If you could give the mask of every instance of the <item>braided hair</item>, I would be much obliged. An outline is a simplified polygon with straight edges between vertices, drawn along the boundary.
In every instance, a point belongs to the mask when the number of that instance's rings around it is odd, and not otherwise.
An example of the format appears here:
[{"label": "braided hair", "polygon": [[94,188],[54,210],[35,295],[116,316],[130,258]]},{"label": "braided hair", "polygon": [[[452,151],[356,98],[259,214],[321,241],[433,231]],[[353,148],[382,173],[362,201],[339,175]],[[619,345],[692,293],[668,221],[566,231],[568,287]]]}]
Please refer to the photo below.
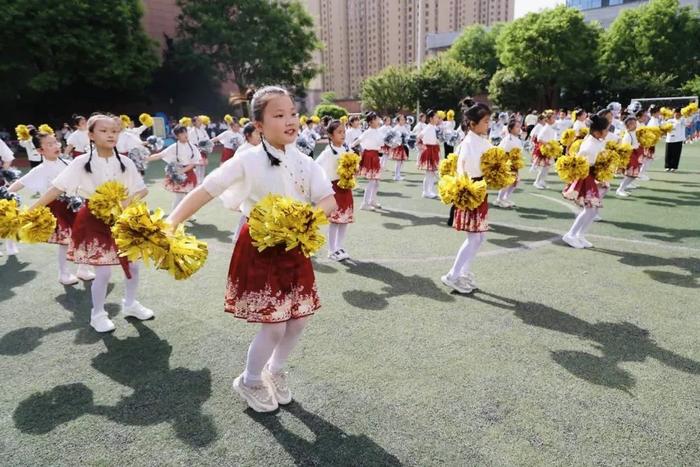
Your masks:
[{"label": "braided hair", "polygon": [[[105,114],[93,114],[88,120],[88,129],[89,133],[92,133],[97,122],[107,120],[115,124],[121,125],[117,118],[111,115]],[[88,161],[84,165],[85,170],[89,173],[92,173],[91,161],[95,147],[94,142],[90,139],[90,148]],[[113,150],[115,156],[120,165],[121,172],[123,173],[126,171],[126,167],[120,155],[115,147]]]}]

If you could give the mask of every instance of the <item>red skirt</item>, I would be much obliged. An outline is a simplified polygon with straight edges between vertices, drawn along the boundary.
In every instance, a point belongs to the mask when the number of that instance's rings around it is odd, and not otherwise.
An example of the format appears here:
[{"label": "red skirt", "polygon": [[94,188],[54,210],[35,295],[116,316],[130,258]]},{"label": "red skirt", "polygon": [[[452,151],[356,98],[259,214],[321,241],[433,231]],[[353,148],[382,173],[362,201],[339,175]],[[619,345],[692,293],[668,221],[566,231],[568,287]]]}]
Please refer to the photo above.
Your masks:
[{"label": "red skirt", "polygon": [[127,259],[118,255],[118,250],[109,227],[91,213],[88,206],[89,199],[76,214],[72,227],[70,248],[69,254],[73,255],[73,261],[78,264],[87,264],[99,266],[121,265],[126,275],[130,280],[129,263]]},{"label": "red skirt", "polygon": [[575,202],[578,205],[582,207],[602,207],[602,195],[599,189],[599,183],[595,180],[594,176],[589,174],[586,178],[577,180],[565,187],[562,193],[565,198]]},{"label": "red skirt", "polygon": [[76,158],[86,153],[82,152],[81,152],[74,149],[74,150],[71,151],[71,156],[74,158]]},{"label": "red skirt", "polygon": [[433,171],[437,171],[439,166],[440,158],[440,145],[424,145],[424,147],[420,154],[417,164],[417,168],[420,170]]},{"label": "red skirt", "polygon": [[542,143],[536,142],[535,145],[532,156],[534,165],[540,167],[548,167],[552,165],[552,159],[547,157],[543,156],[540,149]]},{"label": "red skirt", "polygon": [[408,159],[408,151],[406,147],[404,146],[397,146],[399,147],[391,148],[390,151],[390,158],[393,160],[400,161],[404,161]]},{"label": "red skirt", "polygon": [[168,177],[166,177],[164,182],[166,190],[175,193],[188,193],[197,187],[197,177],[195,173],[194,169],[190,169],[189,171],[185,172],[186,180],[181,184],[176,183]]},{"label": "red skirt", "polygon": [[352,190],[338,187],[338,179],[332,182],[333,189],[335,193],[334,197],[338,207],[328,216],[329,222],[336,224],[346,224],[354,222],[354,202],[352,192]]},{"label": "red skirt", "polygon": [[629,163],[624,171],[624,175],[629,177],[638,178],[641,167],[644,149],[641,146],[632,152]]},{"label": "red skirt", "polygon": [[235,151],[231,148],[224,148],[222,154],[220,162],[222,164],[233,157],[235,153]]},{"label": "red skirt", "polygon": [[642,162],[646,160],[654,160],[655,151],[655,147],[651,147],[649,148],[645,148],[643,149]]},{"label": "red skirt", "polygon": [[207,165],[208,163],[208,154],[204,151],[200,151],[201,159],[200,165]]},{"label": "red skirt", "polygon": [[364,150],[361,155],[360,170],[360,175],[371,180],[380,179],[381,173],[380,158],[379,151],[375,150]]},{"label": "red skirt", "polygon": [[247,222],[240,231],[230,263],[225,298],[225,311],[253,323],[273,323],[286,321],[312,315],[320,306],[311,259],[305,257],[298,247],[286,252],[284,246],[268,248],[260,252],[252,243]]},{"label": "red skirt", "polygon": [[72,226],[76,217],[76,213],[69,209],[68,204],[62,201],[55,200],[50,203],[47,206],[56,219],[56,226],[55,230],[47,241],[47,243],[65,245],[69,245],[70,243]]},{"label": "red skirt", "polygon": [[484,200],[476,209],[470,210],[464,210],[457,208],[455,210],[453,226],[456,230],[470,232],[474,233],[479,232],[485,232],[489,230],[488,219],[488,194]]}]

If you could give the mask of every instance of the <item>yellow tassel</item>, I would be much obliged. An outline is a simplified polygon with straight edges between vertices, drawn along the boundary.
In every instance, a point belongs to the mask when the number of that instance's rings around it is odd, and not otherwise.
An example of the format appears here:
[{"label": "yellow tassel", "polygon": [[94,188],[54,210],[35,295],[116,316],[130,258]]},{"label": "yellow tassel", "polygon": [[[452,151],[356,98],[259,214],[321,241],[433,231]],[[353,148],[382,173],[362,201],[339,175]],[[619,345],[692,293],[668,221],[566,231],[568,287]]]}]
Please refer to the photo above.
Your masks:
[{"label": "yellow tassel", "polygon": [[525,163],[522,157],[522,152],[520,148],[514,147],[507,153],[511,163],[511,167],[512,171],[516,172],[524,167]]},{"label": "yellow tassel", "polygon": [[661,131],[662,136],[664,136],[673,130],[673,124],[669,123],[664,123],[659,126],[660,133]]},{"label": "yellow tassel", "polygon": [[562,155],[562,146],[558,141],[554,140],[550,140],[540,146],[540,151],[543,156],[547,158],[557,158]]},{"label": "yellow tassel", "polygon": [[202,115],[198,116],[199,121],[205,126],[208,126],[211,122],[210,117],[206,115]]},{"label": "yellow tassel", "polygon": [[154,119],[153,118],[150,114],[147,113],[143,113],[139,115],[139,122],[147,127],[152,127],[154,123]]},{"label": "yellow tassel", "polygon": [[440,179],[438,186],[438,193],[443,204],[453,204],[458,208],[464,210],[473,210],[483,203],[487,192],[487,186],[484,180],[474,182],[467,176],[463,175],[455,177],[447,175]]},{"label": "yellow tassel", "polygon": [[557,159],[556,164],[556,170],[559,176],[564,182],[571,183],[577,180],[585,178],[589,172],[589,166],[588,161],[585,157],[576,155],[566,155]]},{"label": "yellow tassel", "polygon": [[48,134],[53,135],[55,134],[54,130],[47,124],[41,124],[38,128],[38,129],[40,132]]},{"label": "yellow tassel", "polygon": [[300,125],[305,125],[308,121],[308,117],[304,115],[303,114],[300,118]]},{"label": "yellow tassel", "polygon": [[578,139],[569,147],[568,154],[568,155],[572,156],[577,155],[579,151],[583,141],[583,139]]},{"label": "yellow tassel", "polygon": [[339,177],[338,186],[343,189],[354,189],[356,185],[355,175],[359,168],[361,157],[353,152],[347,152],[339,155],[337,173]]},{"label": "yellow tassel", "polygon": [[250,119],[245,117],[241,117],[239,120],[239,126],[243,127],[244,126],[249,122],[250,122]]},{"label": "yellow tassel", "polygon": [[484,152],[481,157],[480,166],[483,176],[489,188],[498,189],[512,185],[516,179],[511,167],[511,163],[507,153],[501,147],[492,147]]},{"label": "yellow tassel", "polygon": [[18,241],[18,232],[22,225],[21,222],[20,214],[18,205],[15,200],[0,199],[0,238]]},{"label": "yellow tassel", "polygon": [[89,208],[92,214],[109,226],[113,226],[123,210],[122,204],[128,197],[128,192],[125,186],[116,181],[108,181],[97,187],[96,191],[89,200]]},{"label": "yellow tassel", "polygon": [[440,161],[438,169],[439,175],[440,177],[447,176],[456,176],[457,170],[458,155],[454,153],[450,153],[447,157]]},{"label": "yellow tassel", "polygon": [[346,115],[342,115],[339,119],[339,120],[343,125],[347,124],[348,120],[348,116]]},{"label": "yellow tassel", "polygon": [[681,109],[681,112],[682,116],[686,117],[686,118],[691,116],[695,113],[698,112],[698,103],[696,102],[691,102],[691,103]]},{"label": "yellow tassel", "polygon": [[249,229],[253,244],[260,252],[269,247],[284,245],[287,251],[299,247],[302,253],[308,257],[318,251],[325,242],[325,237],[321,234],[319,226],[329,223],[323,211],[306,203],[278,195],[270,194],[258,202],[251,212],[249,218]]},{"label": "yellow tassel", "polygon": [[436,113],[436,114],[441,120],[445,120],[446,119],[446,115],[445,111],[441,110],[438,110]]},{"label": "yellow tassel", "polygon": [[319,117],[315,115],[310,118],[312,123],[317,124],[321,122],[320,117]]},{"label": "yellow tassel", "polygon": [[446,112],[446,119],[449,121],[454,121],[455,111],[451,109]]},{"label": "yellow tassel", "polygon": [[569,146],[574,142],[576,138],[576,134],[574,130],[570,128],[565,130],[564,131],[560,138],[560,142],[562,146],[568,147]]},{"label": "yellow tassel", "polygon": [[41,206],[33,209],[22,211],[20,217],[21,226],[18,232],[19,240],[26,243],[37,243],[46,242],[54,232],[56,227],[56,219],[47,206]]},{"label": "yellow tassel", "polygon": [[605,149],[597,155],[595,163],[593,167],[593,174],[595,179],[599,181],[608,181],[613,179],[614,175],[617,170],[619,158],[616,152],[608,149]]},{"label": "yellow tassel", "polygon": [[29,132],[29,128],[25,125],[21,124],[17,125],[15,129],[17,137],[19,140],[24,141],[29,140],[31,137]]},{"label": "yellow tassel", "polygon": [[233,116],[229,115],[231,114],[226,114],[224,117],[224,121],[228,124],[230,125],[234,120]]},{"label": "yellow tassel", "polygon": [[589,128],[585,127],[583,127],[579,129],[579,131],[577,137],[581,139],[585,138],[589,133]]},{"label": "yellow tassel", "polygon": [[665,107],[661,107],[660,110],[661,116],[662,114],[662,118],[666,119],[670,119],[673,118],[674,114],[673,110],[669,108]]},{"label": "yellow tassel", "polygon": [[196,239],[193,235],[186,234],[183,226],[179,226],[175,233],[169,237],[168,253],[158,266],[158,269],[167,271],[177,280],[187,279],[201,268],[204,264],[208,256],[208,248],[207,243]]},{"label": "yellow tassel", "polygon": [[128,115],[123,115],[123,114],[119,116],[119,118],[121,122],[122,128],[128,128],[132,121]]},{"label": "yellow tassel", "polygon": [[645,126],[647,127],[642,127],[637,130],[637,137],[639,142],[642,147],[646,148],[650,148],[656,146],[661,136],[661,132],[659,127],[655,127]]},{"label": "yellow tassel", "polygon": [[121,256],[125,256],[132,262],[141,259],[148,266],[152,260],[156,265],[164,259],[168,252],[169,242],[166,232],[167,227],[162,210],[157,208],[154,214],[150,212],[145,202],[134,202],[120,214],[111,230]]},{"label": "yellow tassel", "polygon": [[190,127],[192,124],[192,119],[189,117],[183,117],[179,120],[179,124],[186,127]]}]

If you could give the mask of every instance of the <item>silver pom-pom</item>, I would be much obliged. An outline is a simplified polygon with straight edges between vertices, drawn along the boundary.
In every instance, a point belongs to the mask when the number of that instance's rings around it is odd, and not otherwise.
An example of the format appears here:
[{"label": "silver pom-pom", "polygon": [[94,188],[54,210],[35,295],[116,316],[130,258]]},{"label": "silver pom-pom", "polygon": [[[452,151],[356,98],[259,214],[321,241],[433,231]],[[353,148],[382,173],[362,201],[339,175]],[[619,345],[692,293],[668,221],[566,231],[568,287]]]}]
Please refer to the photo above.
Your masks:
[{"label": "silver pom-pom", "polygon": [[439,142],[444,143],[444,138],[445,136],[443,128],[439,127],[437,127],[436,130],[436,138],[437,138]]},{"label": "silver pom-pom", "polygon": [[214,143],[210,140],[202,140],[204,141],[199,141],[198,146],[198,148],[202,151],[208,153],[206,154],[211,154],[213,151],[214,147]]},{"label": "silver pom-pom", "polygon": [[0,169],[0,178],[4,179],[8,184],[13,182],[19,179],[22,175],[21,171],[15,168],[11,167],[6,169]]},{"label": "silver pom-pom", "polygon": [[137,169],[141,172],[145,171],[147,167],[148,163],[147,159],[150,154],[149,150],[141,145],[137,147],[133,148],[127,153],[127,157],[133,161]]},{"label": "silver pom-pom", "polygon": [[167,163],[165,169],[166,177],[174,183],[179,185],[184,183],[187,179],[186,175],[179,172],[178,169],[178,164],[174,163]]},{"label": "silver pom-pom", "polygon": [[312,154],[315,146],[315,141],[308,137],[304,136],[299,136],[296,141],[296,145],[299,150],[303,153],[308,156]]},{"label": "silver pom-pom", "polygon": [[164,139],[156,136],[154,135],[150,135],[146,140],[147,147],[153,152],[160,152],[164,146]]},{"label": "silver pom-pom", "polygon": [[66,203],[69,209],[74,212],[78,212],[83,206],[85,201],[82,197],[75,195],[69,195],[63,192],[57,199],[62,202]]},{"label": "silver pom-pom", "polygon": [[0,187],[0,199],[8,200],[12,200],[16,201],[17,205],[21,205],[21,198],[19,194],[12,192],[8,192],[8,187],[4,186]]},{"label": "silver pom-pom", "polygon": [[450,129],[445,129],[443,132],[443,142],[448,145],[455,147],[458,142],[459,138],[459,134],[456,130]]},{"label": "silver pom-pom", "polygon": [[402,144],[402,133],[397,129],[393,128],[389,128],[386,132],[384,139],[384,144],[390,148],[396,148]]},{"label": "silver pom-pom", "polygon": [[403,141],[403,145],[407,146],[410,149],[414,149],[416,144],[416,139],[417,141],[416,135],[411,133],[403,133],[402,136]]}]

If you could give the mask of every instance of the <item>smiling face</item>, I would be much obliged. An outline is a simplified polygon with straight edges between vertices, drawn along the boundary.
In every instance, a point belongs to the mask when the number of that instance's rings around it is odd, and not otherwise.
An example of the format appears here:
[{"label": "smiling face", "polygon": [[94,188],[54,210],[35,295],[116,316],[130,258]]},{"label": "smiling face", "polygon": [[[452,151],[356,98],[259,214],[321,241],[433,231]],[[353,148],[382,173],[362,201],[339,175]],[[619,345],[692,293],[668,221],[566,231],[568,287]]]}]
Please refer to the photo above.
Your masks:
[{"label": "smiling face", "polygon": [[266,140],[279,149],[282,149],[285,145],[295,143],[298,133],[298,128],[299,118],[294,101],[288,95],[282,94],[276,94],[266,98],[263,111],[260,119],[255,122],[256,129],[263,135]]},{"label": "smiling face", "polygon": [[89,128],[89,137],[95,144],[98,149],[112,149],[116,146],[119,134],[121,131],[121,124],[117,119],[103,116],[96,119]]},{"label": "smiling face", "polygon": [[52,161],[56,160],[59,157],[61,149],[60,143],[57,140],[54,135],[48,135],[41,138],[40,142],[40,146],[36,148],[39,153],[46,159]]}]

